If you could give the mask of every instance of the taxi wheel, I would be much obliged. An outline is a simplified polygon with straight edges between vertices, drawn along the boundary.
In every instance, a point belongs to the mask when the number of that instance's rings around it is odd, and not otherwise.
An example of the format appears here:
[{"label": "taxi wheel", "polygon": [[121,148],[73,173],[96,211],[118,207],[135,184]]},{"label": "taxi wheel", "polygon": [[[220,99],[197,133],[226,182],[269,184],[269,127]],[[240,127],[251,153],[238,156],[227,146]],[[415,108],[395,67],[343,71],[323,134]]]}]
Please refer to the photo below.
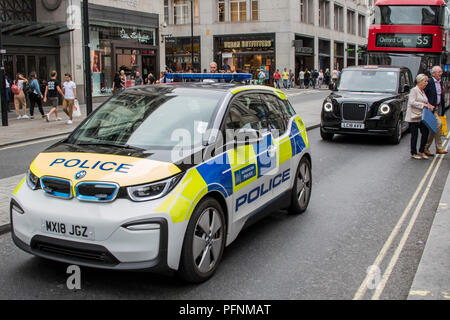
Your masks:
[{"label": "taxi wheel", "polygon": [[402,136],[402,121],[400,117],[397,122],[396,128],[391,137],[389,137],[389,142],[392,144],[399,144],[401,140]]},{"label": "taxi wheel", "polygon": [[186,231],[181,257],[179,275],[183,279],[188,282],[199,283],[207,280],[214,274],[221,259],[225,245],[226,225],[223,210],[218,201],[212,198],[205,198],[197,206],[192,215]]},{"label": "taxi wheel", "polygon": [[311,195],[312,186],[312,182],[311,165],[309,160],[305,157],[303,157],[300,162],[297,169],[295,179],[294,186],[292,190],[292,198],[290,207],[288,208],[288,212],[292,214],[299,214],[303,212],[307,209]]},{"label": "taxi wheel", "polygon": [[321,127],[320,129],[320,134],[322,139],[326,141],[331,141],[333,139],[334,133],[328,133],[323,131]]}]

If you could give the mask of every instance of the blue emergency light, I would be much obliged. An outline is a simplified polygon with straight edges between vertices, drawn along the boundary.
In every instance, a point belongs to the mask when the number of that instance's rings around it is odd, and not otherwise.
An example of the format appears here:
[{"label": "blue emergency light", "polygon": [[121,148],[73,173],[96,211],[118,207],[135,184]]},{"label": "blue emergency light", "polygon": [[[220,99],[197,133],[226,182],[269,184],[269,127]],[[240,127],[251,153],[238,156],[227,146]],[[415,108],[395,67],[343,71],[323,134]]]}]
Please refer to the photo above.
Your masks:
[{"label": "blue emergency light", "polygon": [[192,80],[217,79],[232,80],[242,81],[247,80],[251,80],[253,76],[248,73],[167,73],[166,76],[168,79],[172,79],[173,81]]}]

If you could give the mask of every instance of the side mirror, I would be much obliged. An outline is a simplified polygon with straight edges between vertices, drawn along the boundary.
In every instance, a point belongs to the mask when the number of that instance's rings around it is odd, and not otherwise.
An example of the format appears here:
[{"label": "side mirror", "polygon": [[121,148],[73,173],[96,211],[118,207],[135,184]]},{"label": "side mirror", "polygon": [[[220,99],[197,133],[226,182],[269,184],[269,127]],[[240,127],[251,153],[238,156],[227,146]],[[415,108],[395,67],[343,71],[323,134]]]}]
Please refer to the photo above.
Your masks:
[{"label": "side mirror", "polygon": [[410,91],[410,86],[407,84],[405,84],[403,88],[402,94],[403,93],[409,93]]},{"label": "side mirror", "polygon": [[262,135],[258,130],[247,128],[241,128],[236,132],[234,137],[235,143],[236,146],[249,145],[257,143],[262,141]]}]

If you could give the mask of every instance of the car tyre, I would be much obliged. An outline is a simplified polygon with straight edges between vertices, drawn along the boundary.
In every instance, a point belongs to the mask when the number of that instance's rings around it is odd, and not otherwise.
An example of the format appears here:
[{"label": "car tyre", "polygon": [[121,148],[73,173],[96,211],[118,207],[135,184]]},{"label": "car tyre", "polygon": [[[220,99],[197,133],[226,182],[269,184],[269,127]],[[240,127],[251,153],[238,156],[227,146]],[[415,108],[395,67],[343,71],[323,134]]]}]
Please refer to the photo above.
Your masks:
[{"label": "car tyre", "polygon": [[389,142],[392,144],[399,144],[401,140],[402,136],[402,121],[400,117],[397,122],[396,127],[392,135],[392,136],[389,137]]},{"label": "car tyre", "polygon": [[191,217],[186,231],[182,250],[178,275],[185,281],[193,283],[200,283],[209,279],[215,272],[221,260],[225,245],[226,235],[226,227],[223,209],[218,201],[213,198],[209,197],[201,201],[194,210]]},{"label": "car tyre", "polygon": [[333,139],[334,135],[334,133],[328,133],[323,131],[322,127],[320,127],[320,134],[322,139],[326,141],[331,141]]},{"label": "car tyre", "polygon": [[312,181],[311,164],[309,160],[304,156],[300,161],[296,171],[295,179],[291,197],[291,204],[287,211],[291,214],[299,214],[304,212],[307,208],[310,200],[312,187]]}]

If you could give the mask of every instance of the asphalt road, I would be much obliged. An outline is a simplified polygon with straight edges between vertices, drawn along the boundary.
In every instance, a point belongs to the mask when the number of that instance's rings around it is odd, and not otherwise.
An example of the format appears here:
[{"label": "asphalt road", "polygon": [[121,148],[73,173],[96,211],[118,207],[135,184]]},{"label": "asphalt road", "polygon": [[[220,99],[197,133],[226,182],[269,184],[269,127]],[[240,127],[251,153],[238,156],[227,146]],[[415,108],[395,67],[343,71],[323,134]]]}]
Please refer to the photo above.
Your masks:
[{"label": "asphalt road", "polygon": [[[300,216],[291,216],[282,211],[276,212],[242,232],[234,243],[226,248],[222,262],[215,276],[207,282],[199,285],[187,285],[176,278],[146,273],[116,272],[85,268],[81,268],[81,290],[71,291],[66,288],[66,265],[34,257],[23,252],[12,244],[9,233],[0,236],[0,299],[352,299],[365,278],[368,267],[372,265],[411,199],[432,161],[415,161],[409,158],[409,133],[398,146],[389,145],[384,139],[374,138],[337,136],[331,143],[320,140],[319,129],[308,132],[313,154],[313,183],[312,196],[308,210]],[[417,268],[450,166],[449,158],[444,159],[426,200],[382,294],[380,299],[406,299]],[[20,148],[13,159],[17,159],[10,169],[18,172],[10,175],[22,173],[36,153],[50,142]],[[301,108],[300,102],[315,103],[312,96],[290,98],[296,109]],[[381,264],[383,272],[398,243],[396,238]],[[0,161],[14,151],[9,148],[8,154],[0,150]],[[369,299],[373,292],[370,288],[362,298]]]}]

